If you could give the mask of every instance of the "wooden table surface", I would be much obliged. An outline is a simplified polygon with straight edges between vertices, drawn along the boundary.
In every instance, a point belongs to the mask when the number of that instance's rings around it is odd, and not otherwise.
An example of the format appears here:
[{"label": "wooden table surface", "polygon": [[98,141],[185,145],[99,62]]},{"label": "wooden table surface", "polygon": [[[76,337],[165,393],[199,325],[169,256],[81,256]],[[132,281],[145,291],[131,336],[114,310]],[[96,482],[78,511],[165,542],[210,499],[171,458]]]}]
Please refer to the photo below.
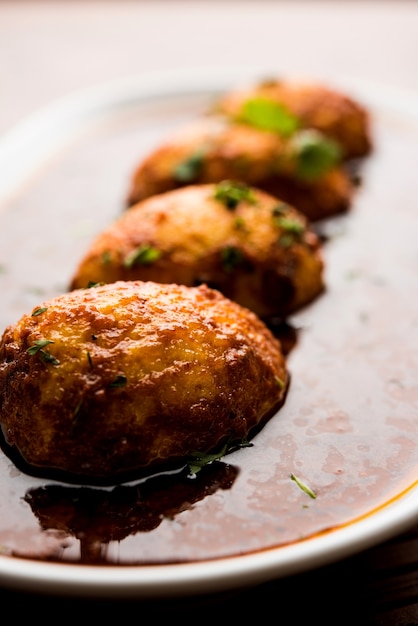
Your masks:
[{"label": "wooden table surface", "polygon": [[[232,66],[277,66],[278,72],[317,76],[350,76],[418,92],[418,2],[392,1],[246,1],[93,1],[0,1],[0,137],[32,113],[75,90],[144,72],[197,68]],[[94,600],[56,598],[53,606],[48,596],[24,594],[10,589],[0,590],[0,599],[4,613],[10,607],[13,616],[26,609],[41,618],[52,611],[50,617],[67,615],[70,620],[90,608],[95,619],[110,615],[111,608],[117,610],[121,617],[143,619],[145,607],[153,617],[223,621],[227,615],[236,620],[246,617],[252,607],[265,618],[296,624],[302,623],[396,626],[418,623],[418,520],[417,526],[385,543],[323,568],[249,589],[211,596],[153,602]]]}]

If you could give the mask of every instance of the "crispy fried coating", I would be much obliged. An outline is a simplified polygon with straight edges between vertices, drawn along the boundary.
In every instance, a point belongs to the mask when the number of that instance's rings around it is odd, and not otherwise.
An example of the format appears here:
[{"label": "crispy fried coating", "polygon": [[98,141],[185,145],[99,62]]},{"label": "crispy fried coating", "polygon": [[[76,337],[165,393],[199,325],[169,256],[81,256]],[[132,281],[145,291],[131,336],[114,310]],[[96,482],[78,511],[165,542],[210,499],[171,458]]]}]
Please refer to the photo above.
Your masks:
[{"label": "crispy fried coating", "polygon": [[76,270],[70,285],[70,289],[87,287],[90,283],[108,283],[120,280],[150,280],[163,283],[173,282],[190,286],[205,283],[219,290],[227,297],[252,310],[261,317],[285,316],[309,303],[324,290],[321,242],[302,214],[275,197],[237,182],[224,181],[218,184],[189,186],[150,197],[124,213],[95,239]]},{"label": "crispy fried coating", "polygon": [[355,189],[349,173],[339,164],[339,149],[317,131],[304,129],[285,139],[280,133],[261,130],[248,124],[236,123],[223,117],[209,116],[194,121],[170,138],[144,158],[135,168],[130,181],[126,202],[129,207],[150,196],[191,184],[217,183],[225,179],[238,180],[276,194],[300,210],[312,221],[326,218],[347,211],[351,204]]},{"label": "crispy fried coating", "polygon": [[360,158],[368,155],[372,150],[370,114],[364,106],[348,95],[322,84],[305,81],[273,79],[259,82],[259,83],[245,88],[233,90],[220,97],[214,107],[215,111],[238,121],[245,117],[245,108],[248,102],[264,100],[274,103],[283,107],[297,118],[300,127],[317,129],[327,136],[336,140],[342,147],[344,159]]},{"label": "crispy fried coating", "polygon": [[137,281],[122,281],[73,291],[48,300],[5,330],[0,343],[0,421],[6,445],[17,452],[28,468],[41,475],[61,474],[73,481],[114,484],[125,477],[183,464],[192,452],[217,452],[229,442],[247,440],[280,408],[285,398],[289,377],[280,344],[256,315],[205,286],[190,288],[179,285]]}]

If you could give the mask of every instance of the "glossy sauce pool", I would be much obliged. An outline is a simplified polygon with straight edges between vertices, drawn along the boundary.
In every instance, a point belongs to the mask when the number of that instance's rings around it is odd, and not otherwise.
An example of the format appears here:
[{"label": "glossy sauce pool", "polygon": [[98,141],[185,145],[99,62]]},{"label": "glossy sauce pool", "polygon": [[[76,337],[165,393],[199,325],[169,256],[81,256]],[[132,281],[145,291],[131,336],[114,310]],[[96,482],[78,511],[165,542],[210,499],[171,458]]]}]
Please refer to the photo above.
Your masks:
[{"label": "glossy sauce pool", "polygon": [[[292,380],[286,403],[253,440],[253,446],[232,453],[190,478],[183,471],[110,488],[71,485],[25,475],[4,454],[0,454],[0,553],[13,557],[91,564],[160,564],[196,561],[246,554],[298,541],[347,524],[384,505],[414,484],[418,476],[418,321],[417,290],[418,258],[418,184],[413,165],[418,162],[418,126],[393,113],[377,110],[373,112],[375,152],[362,167],[362,182],[349,213],[317,226],[325,236],[326,291],[317,301],[287,321],[298,337],[287,358]],[[2,330],[46,298],[66,290],[76,264],[96,233],[122,212],[129,178],[138,159],[180,124],[205,110],[209,97],[138,102],[124,112],[93,123],[38,170],[0,208],[0,322]],[[314,491],[314,499],[292,479],[293,474]]]}]

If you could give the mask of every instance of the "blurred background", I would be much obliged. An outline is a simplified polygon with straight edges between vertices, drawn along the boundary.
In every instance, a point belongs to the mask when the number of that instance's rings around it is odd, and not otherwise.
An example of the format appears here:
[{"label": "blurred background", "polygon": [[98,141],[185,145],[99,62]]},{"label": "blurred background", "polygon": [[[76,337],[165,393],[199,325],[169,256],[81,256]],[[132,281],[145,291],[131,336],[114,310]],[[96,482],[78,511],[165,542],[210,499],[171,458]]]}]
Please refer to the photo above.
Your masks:
[{"label": "blurred background", "polygon": [[390,84],[400,87],[418,89],[418,3],[413,0],[336,0],[106,0],[0,0],[0,133],[20,121],[29,113],[77,89],[139,73],[186,68],[198,68],[232,66],[262,66],[277,67],[277,73],[322,76],[341,74]]}]

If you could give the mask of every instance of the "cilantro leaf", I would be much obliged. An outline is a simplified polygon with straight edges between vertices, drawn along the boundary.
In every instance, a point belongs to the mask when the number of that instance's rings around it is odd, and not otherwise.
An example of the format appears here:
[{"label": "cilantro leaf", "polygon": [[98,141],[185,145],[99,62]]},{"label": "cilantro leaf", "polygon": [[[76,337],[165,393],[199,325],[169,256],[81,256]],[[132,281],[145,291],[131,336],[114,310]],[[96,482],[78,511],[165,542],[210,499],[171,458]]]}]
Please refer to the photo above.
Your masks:
[{"label": "cilantro leaf", "polygon": [[222,203],[230,210],[234,210],[240,202],[245,201],[254,204],[256,201],[252,190],[249,186],[241,182],[237,181],[224,180],[218,183],[215,188],[214,198]]},{"label": "cilantro leaf", "polygon": [[204,161],[204,151],[198,150],[183,161],[178,164],[175,168],[173,174],[175,180],[180,183],[189,183],[195,181],[198,177],[201,171]]},{"label": "cilantro leaf", "polygon": [[117,376],[116,377],[109,385],[110,388],[121,388],[126,386],[127,382],[127,377],[122,374]]},{"label": "cilantro leaf", "polygon": [[40,315],[46,311],[48,307],[38,307],[32,312],[31,316],[35,317]]},{"label": "cilantro leaf", "polygon": [[153,263],[158,260],[161,256],[161,251],[154,247],[148,244],[142,244],[127,255],[124,261],[124,266],[129,269],[136,265],[148,265]]},{"label": "cilantro leaf", "polygon": [[238,117],[238,121],[251,125],[258,129],[277,133],[285,137],[291,136],[299,128],[299,119],[284,106],[274,101],[267,98],[259,97],[245,101]]},{"label": "cilantro leaf", "polygon": [[291,473],[290,476],[291,480],[293,480],[299,487],[302,491],[303,491],[313,499],[317,497],[316,493],[305,483],[293,473]]},{"label": "cilantro leaf", "polygon": [[244,258],[243,252],[238,248],[234,246],[230,245],[221,250],[221,258],[223,267],[227,272],[232,271],[235,269],[243,262]]},{"label": "cilantro leaf", "polygon": [[218,452],[209,454],[196,451],[192,451],[189,455],[190,459],[188,463],[188,470],[190,474],[196,474],[206,465],[220,459],[224,456],[234,451],[244,447],[251,447],[254,445],[245,439],[240,442],[232,444],[230,442],[226,442],[222,448]]},{"label": "cilantro leaf", "polygon": [[290,145],[291,152],[296,160],[297,166],[297,173],[301,178],[309,180],[314,180],[319,178],[339,163],[342,157],[342,153],[340,145],[334,140],[313,129],[307,129],[296,134],[292,139]]},{"label": "cilantro leaf", "polygon": [[32,346],[27,349],[27,353],[32,356],[37,354],[43,362],[50,363],[54,365],[59,365],[59,360],[54,357],[48,350],[45,350],[45,347],[50,344],[55,343],[50,340],[36,340]]}]

